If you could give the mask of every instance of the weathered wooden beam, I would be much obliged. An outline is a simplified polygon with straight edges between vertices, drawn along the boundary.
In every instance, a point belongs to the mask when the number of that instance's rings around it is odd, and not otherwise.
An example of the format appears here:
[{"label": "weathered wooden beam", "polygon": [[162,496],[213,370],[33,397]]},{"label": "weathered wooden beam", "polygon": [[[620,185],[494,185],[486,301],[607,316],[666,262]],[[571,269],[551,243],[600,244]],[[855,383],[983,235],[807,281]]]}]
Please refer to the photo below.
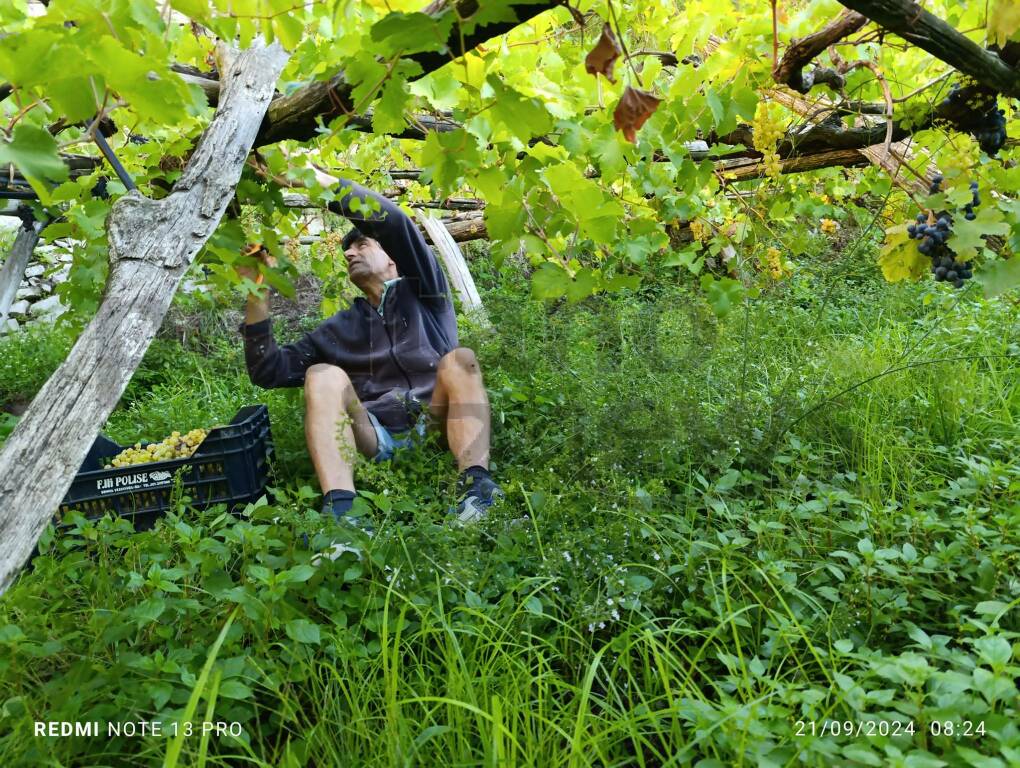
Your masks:
[{"label": "weathered wooden beam", "polygon": [[[450,119],[431,115],[421,114],[409,117],[409,124],[400,132],[388,134],[394,138],[413,139],[425,139],[430,132],[446,132],[454,130],[461,126]],[[179,77],[187,83],[197,86],[202,89],[210,106],[216,106],[219,92],[219,81],[203,74],[194,74],[193,68],[175,64],[170,68],[177,72]],[[369,110],[364,114],[350,116],[345,126],[360,131],[373,132],[373,111]],[[276,98],[283,98],[278,94]]]},{"label": "weathered wooden beam", "polygon": [[225,62],[218,110],[170,194],[159,200],[149,200],[136,190],[122,196],[114,205],[107,221],[111,269],[103,302],[64,362],[43,386],[0,452],[0,593],[6,590],[30,554],[44,528],[49,523],[100,430],[119,399],[161,325],[176,290],[193,259],[217,227],[239,181],[241,172],[273,93],[274,85],[288,57],[277,43],[267,48],[258,44],[243,52],[222,49],[220,60]]},{"label": "weathered wooden beam", "polygon": [[[482,212],[472,212],[467,214],[439,219],[455,242],[463,242],[481,239],[489,239]],[[302,236],[298,239],[299,245],[309,245],[321,242],[322,236]],[[435,244],[428,231],[423,228],[418,227],[429,244]]]},{"label": "weathered wooden beam", "polygon": [[[351,95],[353,88],[341,71],[327,80],[312,82],[290,94],[274,99],[260,128],[256,146],[261,146],[288,139],[305,141],[316,136],[320,122],[325,124],[342,115],[357,117]],[[485,41],[508,32],[520,24],[560,4],[557,0],[540,0],[533,3],[512,3],[507,6],[500,20],[476,25],[469,34],[463,34],[461,28],[455,23],[446,44],[447,50],[443,52],[422,52],[409,55],[405,59],[417,63],[423,71],[413,79],[421,78],[472,50]],[[469,20],[479,9],[479,0],[436,0],[422,11],[434,17],[453,12],[458,19]]]},{"label": "weathered wooden beam", "polygon": [[[914,175],[908,163],[916,159],[916,152],[905,142],[900,141],[890,142],[883,141],[880,145],[856,148],[857,152],[870,163],[884,170],[889,176],[891,181],[913,197],[924,196],[930,186],[931,180],[938,171],[930,162],[926,163],[927,167],[923,174]],[[808,121],[817,109],[817,104],[788,92],[777,90],[771,97]]]},{"label": "weathered wooden beam", "polygon": [[200,75],[196,75],[189,71],[182,71],[177,64],[171,66],[171,70],[176,71],[181,79],[188,84],[197,86],[203,91],[208,104],[213,107],[217,106],[219,95],[219,80],[210,78]]},{"label": "weathered wooden beam", "polygon": [[[442,200],[428,201],[416,201],[408,204],[413,208],[428,208],[445,210],[464,211],[482,210],[485,206],[484,201],[473,198],[455,198],[451,197]],[[284,206],[290,208],[313,209],[323,209],[325,206],[312,200],[308,196],[297,193],[283,193]],[[397,199],[405,190],[389,190],[382,193],[386,198]]]},{"label": "weathered wooden beam", "polygon": [[992,51],[987,50],[912,0],[840,0],[843,5],[862,14],[887,29],[998,93],[1013,97],[1020,97],[1020,73]]},{"label": "weathered wooden beam", "polygon": [[[858,149],[841,149],[788,158],[781,161],[782,174],[801,173],[829,167],[854,167],[867,166],[869,162]],[[765,163],[753,157],[716,162],[715,172],[722,183],[730,183],[765,177]]]},{"label": "weathered wooden beam", "polygon": [[[887,128],[884,122],[852,128],[846,128],[826,122],[822,119],[833,109],[815,108],[816,119],[821,121],[788,133],[786,137],[778,142],[778,152],[781,157],[789,158],[842,149],[859,149],[877,144],[885,140]],[[718,143],[735,144],[742,144],[748,147],[753,147],[753,134],[750,125],[742,125],[730,133],[717,139]],[[893,140],[902,140],[920,128],[913,126],[909,129],[898,123],[894,123]]]},{"label": "weathered wooden beam", "polygon": [[[457,242],[464,242],[479,239],[489,239],[486,225],[482,213],[475,213],[444,220],[444,224],[453,239]],[[425,238],[432,242],[430,237]]]}]

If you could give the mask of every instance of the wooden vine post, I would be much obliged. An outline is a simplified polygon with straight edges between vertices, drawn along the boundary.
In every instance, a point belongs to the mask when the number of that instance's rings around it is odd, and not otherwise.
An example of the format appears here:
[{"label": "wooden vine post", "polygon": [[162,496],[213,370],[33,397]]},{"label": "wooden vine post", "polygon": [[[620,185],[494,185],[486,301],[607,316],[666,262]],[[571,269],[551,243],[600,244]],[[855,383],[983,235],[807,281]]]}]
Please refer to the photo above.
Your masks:
[{"label": "wooden vine post", "polygon": [[491,330],[492,326],[464,256],[453,237],[441,221],[426,210],[420,208],[416,213],[421,225],[427,232],[436,250],[439,254],[449,280],[457,294],[464,312],[484,329]]},{"label": "wooden vine post", "polygon": [[132,375],[162,323],[176,289],[195,256],[215,230],[234,191],[273,94],[275,84],[289,55],[277,44],[266,47],[259,43],[244,52],[220,47],[221,77],[217,112],[176,184],[166,198],[152,201],[134,190],[115,202],[107,221],[110,250],[110,276],[103,302],[66,359],[41,390],[0,452],[0,594],[10,585],[60,503],[101,428],[119,400]]},{"label": "wooden vine post", "polygon": [[19,227],[15,240],[0,270],[0,330],[5,326],[8,314],[13,303],[32,254],[40,238],[40,231],[42,227],[39,222],[32,221],[31,228]]}]

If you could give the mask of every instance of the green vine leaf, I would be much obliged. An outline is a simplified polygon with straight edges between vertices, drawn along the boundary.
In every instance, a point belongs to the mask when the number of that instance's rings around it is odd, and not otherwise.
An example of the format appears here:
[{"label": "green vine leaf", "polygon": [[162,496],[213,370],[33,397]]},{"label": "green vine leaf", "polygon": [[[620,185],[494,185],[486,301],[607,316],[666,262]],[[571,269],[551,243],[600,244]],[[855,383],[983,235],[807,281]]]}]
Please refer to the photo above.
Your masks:
[{"label": "green vine leaf", "polygon": [[12,164],[24,175],[41,199],[45,201],[50,198],[45,180],[62,181],[68,177],[68,170],[57,154],[57,143],[51,134],[43,128],[22,122],[15,126],[11,142],[0,142],[0,166]]},{"label": "green vine leaf", "polygon": [[930,259],[919,252],[916,242],[909,237],[906,225],[900,225],[886,230],[887,238],[882,248],[878,259],[883,275],[887,281],[892,283],[908,280],[917,280],[927,273],[931,264]]},{"label": "green vine leaf", "polygon": [[739,281],[728,277],[717,278],[710,274],[702,275],[700,283],[709,304],[715,314],[719,317],[723,317],[743,301],[745,294],[745,288]]},{"label": "green vine leaf", "polygon": [[1004,236],[1009,234],[1010,229],[1001,210],[994,206],[986,205],[978,209],[976,217],[973,221],[968,221],[962,216],[955,217],[952,234],[948,242],[949,247],[956,252],[959,261],[968,261],[976,257],[984,245],[984,237],[990,235]]},{"label": "green vine leaf", "polygon": [[392,12],[372,26],[371,39],[379,44],[380,51],[386,55],[407,54],[418,52],[445,50],[454,19],[454,14],[450,12],[435,17],[419,12],[410,13]]},{"label": "green vine leaf", "polygon": [[1015,256],[1007,260],[998,260],[982,265],[981,269],[974,275],[974,280],[981,285],[987,298],[992,298],[1010,291],[1020,286],[1020,256]]}]

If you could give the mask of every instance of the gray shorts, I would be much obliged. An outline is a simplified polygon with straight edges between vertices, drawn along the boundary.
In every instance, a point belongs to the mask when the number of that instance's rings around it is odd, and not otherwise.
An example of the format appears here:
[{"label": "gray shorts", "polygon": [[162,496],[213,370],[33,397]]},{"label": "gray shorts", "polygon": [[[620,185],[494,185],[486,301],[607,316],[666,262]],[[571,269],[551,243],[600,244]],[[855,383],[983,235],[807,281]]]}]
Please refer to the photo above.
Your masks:
[{"label": "gray shorts", "polygon": [[371,411],[367,411],[370,420],[376,432],[378,444],[377,453],[372,460],[376,462],[384,462],[392,459],[396,449],[413,447],[417,443],[424,439],[426,432],[426,415],[424,411],[411,429],[393,434],[387,428],[383,426]]}]

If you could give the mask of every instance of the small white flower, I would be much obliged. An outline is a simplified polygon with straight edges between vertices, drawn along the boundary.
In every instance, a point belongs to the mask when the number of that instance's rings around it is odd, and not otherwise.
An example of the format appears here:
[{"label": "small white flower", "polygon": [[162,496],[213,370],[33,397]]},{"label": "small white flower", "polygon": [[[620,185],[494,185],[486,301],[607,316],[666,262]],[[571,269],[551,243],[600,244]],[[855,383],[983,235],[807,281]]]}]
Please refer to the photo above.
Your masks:
[{"label": "small white flower", "polygon": [[605,627],[606,626],[604,621],[600,621],[599,623],[599,627],[600,629],[604,629]]},{"label": "small white flower", "polygon": [[595,627],[594,623],[590,623],[588,626],[588,632],[593,633],[595,629]]},{"label": "small white flower", "polygon": [[606,601],[607,606],[612,606],[614,605],[614,601],[612,598],[608,598]]},{"label": "small white flower", "polygon": [[611,614],[614,620],[618,620],[620,619],[620,615],[617,609],[614,608]]},{"label": "small white flower", "polygon": [[660,555],[656,552],[657,553],[653,553],[653,559],[657,561],[658,561],[661,559]]},{"label": "small white flower", "polygon": [[568,563],[572,562],[572,558],[569,552],[565,550],[562,554],[564,558]]}]

